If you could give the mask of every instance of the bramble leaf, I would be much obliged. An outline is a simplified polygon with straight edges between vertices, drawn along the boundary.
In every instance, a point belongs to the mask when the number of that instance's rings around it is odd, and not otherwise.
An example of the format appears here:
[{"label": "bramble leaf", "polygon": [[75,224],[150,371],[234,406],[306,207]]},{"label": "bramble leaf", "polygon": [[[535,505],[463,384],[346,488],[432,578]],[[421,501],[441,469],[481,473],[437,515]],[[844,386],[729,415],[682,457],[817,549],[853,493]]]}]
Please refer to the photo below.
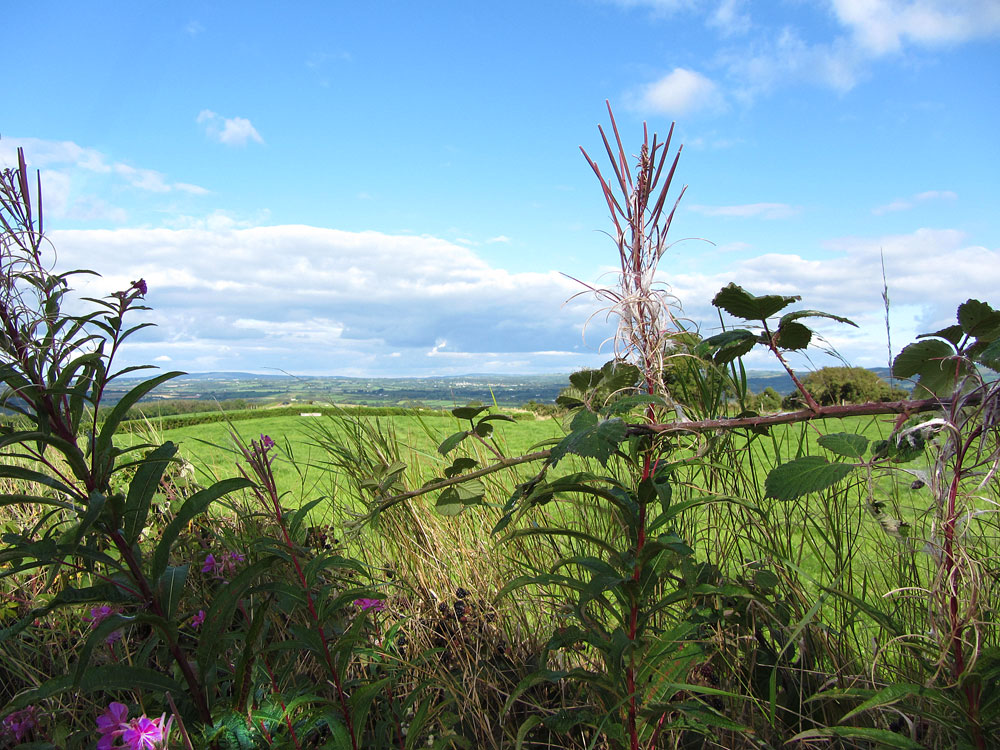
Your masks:
[{"label": "bramble leaf", "polygon": [[794,302],[801,300],[800,296],[771,295],[757,296],[750,293],[734,283],[730,283],[720,291],[712,301],[713,305],[722,309],[734,316],[746,320],[762,321],[774,315],[779,311]]},{"label": "bramble leaf", "polygon": [[777,333],[776,342],[777,346],[783,349],[790,350],[798,350],[806,348],[810,342],[812,337],[812,331],[803,324],[792,321],[782,324],[779,328]]},{"label": "bramble leaf", "polygon": [[840,432],[820,436],[817,441],[819,445],[838,455],[858,460],[862,459],[869,442],[866,436],[858,434]]},{"label": "bramble leaf", "polygon": [[768,475],[765,482],[766,496],[783,501],[790,501],[809,493],[821,491],[833,485],[851,473],[856,467],[851,463],[831,463],[821,456],[805,456],[777,466]]}]

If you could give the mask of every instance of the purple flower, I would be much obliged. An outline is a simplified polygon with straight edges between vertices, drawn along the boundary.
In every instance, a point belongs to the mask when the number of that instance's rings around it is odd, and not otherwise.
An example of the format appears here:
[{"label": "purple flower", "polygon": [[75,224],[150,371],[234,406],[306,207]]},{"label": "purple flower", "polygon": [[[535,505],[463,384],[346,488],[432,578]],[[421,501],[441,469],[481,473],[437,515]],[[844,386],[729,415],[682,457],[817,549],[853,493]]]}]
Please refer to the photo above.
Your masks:
[{"label": "purple flower", "polygon": [[362,598],[353,601],[354,605],[358,607],[363,611],[371,610],[375,612],[379,612],[385,610],[385,604],[384,600],[371,598]]},{"label": "purple flower", "polygon": [[90,616],[84,616],[84,621],[91,623],[91,627],[95,627],[112,615],[116,614],[116,610],[107,605],[102,605],[99,607],[91,608],[90,612]]},{"label": "purple flower", "polygon": [[207,555],[204,563],[201,569],[203,573],[210,573],[221,578],[235,573],[237,564],[245,561],[245,556],[237,552],[230,552],[223,557],[217,558],[211,552]]},{"label": "purple flower", "polygon": [[145,296],[148,290],[146,281],[141,278],[137,281],[132,282],[131,289],[137,290],[140,296]]},{"label": "purple flower", "polygon": [[122,739],[130,750],[154,750],[159,742],[164,739],[162,730],[158,722],[144,716],[132,721],[127,729],[123,732]]},{"label": "purple flower", "polygon": [[125,705],[117,702],[112,702],[104,713],[97,718],[97,727],[101,737],[97,745],[97,750],[112,750],[115,739],[122,735],[129,726],[127,722],[128,709]]},{"label": "purple flower", "polygon": [[221,563],[217,562],[213,554],[209,552],[200,571],[204,573],[214,573],[221,567]]},{"label": "purple flower", "polygon": [[191,619],[190,624],[192,628],[197,629],[203,624],[205,620],[206,614],[204,610],[199,610]]},{"label": "purple flower", "polygon": [[0,727],[0,737],[7,736],[13,737],[15,743],[19,744],[25,740],[30,730],[37,728],[36,710],[36,706],[27,706],[26,708],[14,712],[4,718]]}]

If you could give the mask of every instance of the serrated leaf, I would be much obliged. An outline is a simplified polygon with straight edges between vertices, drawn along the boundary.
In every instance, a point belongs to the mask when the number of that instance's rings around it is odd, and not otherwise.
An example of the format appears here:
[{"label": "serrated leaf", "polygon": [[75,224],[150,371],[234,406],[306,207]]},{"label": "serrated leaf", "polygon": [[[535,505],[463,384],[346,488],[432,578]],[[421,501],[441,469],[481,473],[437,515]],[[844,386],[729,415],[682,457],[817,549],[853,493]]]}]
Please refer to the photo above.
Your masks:
[{"label": "serrated leaf", "polygon": [[821,491],[831,486],[851,473],[856,466],[848,463],[830,463],[825,458],[817,456],[805,456],[777,466],[768,474],[765,484],[766,496],[781,501],[790,501],[809,493]]},{"label": "serrated leaf", "polygon": [[553,464],[566,455],[571,454],[597,459],[603,466],[618,447],[617,446],[626,438],[627,425],[619,418],[597,421],[596,415],[586,412],[580,414],[587,414],[595,420],[584,423],[590,426],[575,427],[578,420],[574,419],[574,430],[551,449],[550,458]]},{"label": "serrated leaf", "polygon": [[975,358],[976,361],[996,371],[1000,369],[1000,339],[997,339],[984,348]]},{"label": "serrated leaf", "polygon": [[1000,333],[1000,312],[993,309],[989,304],[973,299],[969,299],[958,307],[957,315],[959,323],[964,333],[971,337],[991,341],[997,338]]},{"label": "serrated leaf", "polygon": [[590,390],[600,383],[605,375],[599,370],[585,369],[573,373],[569,376],[570,384],[575,388],[583,392]]},{"label": "serrated leaf", "polygon": [[804,325],[797,322],[792,321],[784,323],[779,327],[776,339],[776,343],[780,348],[788,350],[798,350],[806,348],[810,342],[812,337],[812,331]]},{"label": "serrated leaf", "polygon": [[774,315],[782,309],[792,303],[801,300],[800,296],[771,295],[757,296],[750,293],[734,283],[730,283],[720,291],[712,301],[713,305],[722,309],[734,316],[745,320],[762,321]]},{"label": "serrated leaf", "polygon": [[918,377],[914,395],[919,397],[924,390],[932,395],[949,396],[954,389],[957,374],[962,376],[968,368],[965,362],[953,360],[957,352],[947,343],[939,339],[926,339],[906,346],[894,360],[892,370],[894,376],[904,378]]},{"label": "serrated leaf", "polygon": [[941,329],[933,333],[927,334],[922,334],[916,337],[919,339],[934,337],[942,338],[948,341],[957,349],[964,336],[964,333],[960,325],[957,324]]},{"label": "serrated leaf", "polygon": [[858,460],[862,459],[869,442],[866,436],[858,434],[840,432],[820,436],[817,441],[820,446],[838,455]]},{"label": "serrated leaf", "polygon": [[750,351],[759,341],[758,336],[750,331],[742,329],[733,329],[716,335],[704,340],[698,347],[703,351],[712,353],[712,359],[716,364],[725,365]]},{"label": "serrated leaf", "polygon": [[795,311],[782,316],[779,323],[779,327],[784,325],[789,322],[808,317],[816,317],[830,319],[856,327],[858,327],[856,323],[849,319],[844,317],[816,310],[805,310],[801,311]]}]

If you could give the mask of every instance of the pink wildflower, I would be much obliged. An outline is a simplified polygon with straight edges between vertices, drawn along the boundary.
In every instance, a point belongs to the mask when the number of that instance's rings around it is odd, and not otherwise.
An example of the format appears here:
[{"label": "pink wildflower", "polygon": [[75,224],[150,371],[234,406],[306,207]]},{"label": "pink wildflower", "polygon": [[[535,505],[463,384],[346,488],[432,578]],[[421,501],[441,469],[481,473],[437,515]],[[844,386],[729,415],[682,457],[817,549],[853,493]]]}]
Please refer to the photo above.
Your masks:
[{"label": "pink wildflower", "polygon": [[132,721],[127,729],[123,732],[122,739],[130,750],[154,750],[164,737],[158,721],[152,720],[144,716]]},{"label": "pink wildflower", "polygon": [[204,610],[199,610],[191,619],[190,624],[192,628],[197,629],[203,624],[205,620],[206,614]]},{"label": "pink wildflower", "polygon": [[97,724],[98,732],[102,735],[97,745],[97,750],[111,750],[116,739],[122,735],[129,725],[126,721],[128,710],[126,706],[118,702],[112,702],[104,714],[97,718]]},{"label": "pink wildflower", "polygon": [[379,612],[385,610],[385,604],[384,600],[371,598],[362,598],[354,601],[354,605],[358,607],[363,611],[371,610],[375,612]]},{"label": "pink wildflower", "polygon": [[215,573],[220,564],[216,560],[213,554],[209,552],[200,571],[204,573]]}]

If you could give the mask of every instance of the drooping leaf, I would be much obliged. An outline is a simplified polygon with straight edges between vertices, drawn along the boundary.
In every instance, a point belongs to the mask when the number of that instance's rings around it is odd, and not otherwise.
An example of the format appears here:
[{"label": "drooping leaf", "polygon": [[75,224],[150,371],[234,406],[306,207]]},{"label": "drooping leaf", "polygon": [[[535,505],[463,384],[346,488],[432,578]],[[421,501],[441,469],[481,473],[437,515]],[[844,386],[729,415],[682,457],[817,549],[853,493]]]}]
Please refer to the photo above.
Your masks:
[{"label": "drooping leaf", "polygon": [[948,341],[957,349],[965,335],[960,325],[956,324],[951,326],[941,329],[933,333],[927,334],[922,334],[916,337],[920,339],[932,337],[942,338]]},{"label": "drooping leaf", "polygon": [[923,745],[912,740],[907,736],[888,730],[864,727],[834,726],[824,728],[812,729],[801,732],[790,738],[788,742],[821,738],[825,739],[836,738],[856,739],[876,743],[880,747],[896,748],[900,750],[922,750]]},{"label": "drooping leaf", "polygon": [[818,438],[818,444],[836,454],[857,460],[861,460],[868,445],[868,438],[859,434],[842,432],[823,435]]},{"label": "drooping leaf", "polygon": [[467,406],[463,407],[459,407],[452,410],[452,415],[459,419],[471,420],[490,407],[487,406]]},{"label": "drooping leaf", "polygon": [[733,329],[716,335],[704,340],[699,346],[700,350],[711,354],[712,359],[716,364],[725,365],[749,352],[759,341],[758,336],[752,332],[744,329]]},{"label": "drooping leaf", "polygon": [[809,493],[821,491],[831,486],[851,473],[856,466],[848,463],[831,463],[821,456],[805,456],[777,466],[769,472],[765,482],[766,496],[783,501],[790,501]]},{"label": "drooping leaf", "polygon": [[745,320],[762,321],[772,316],[790,304],[800,300],[800,296],[771,295],[757,296],[750,293],[734,283],[730,283],[719,292],[712,301],[713,305],[722,309],[734,316]]},{"label": "drooping leaf", "polygon": [[806,348],[810,342],[812,337],[812,331],[804,325],[798,322],[790,321],[781,325],[778,330],[776,341],[777,346],[783,349],[790,350],[800,350]]},{"label": "drooping leaf", "polygon": [[858,327],[856,323],[847,318],[840,316],[815,310],[803,310],[789,313],[782,316],[779,323],[779,327],[785,325],[786,323],[809,317],[816,317],[830,319],[856,327]]}]

